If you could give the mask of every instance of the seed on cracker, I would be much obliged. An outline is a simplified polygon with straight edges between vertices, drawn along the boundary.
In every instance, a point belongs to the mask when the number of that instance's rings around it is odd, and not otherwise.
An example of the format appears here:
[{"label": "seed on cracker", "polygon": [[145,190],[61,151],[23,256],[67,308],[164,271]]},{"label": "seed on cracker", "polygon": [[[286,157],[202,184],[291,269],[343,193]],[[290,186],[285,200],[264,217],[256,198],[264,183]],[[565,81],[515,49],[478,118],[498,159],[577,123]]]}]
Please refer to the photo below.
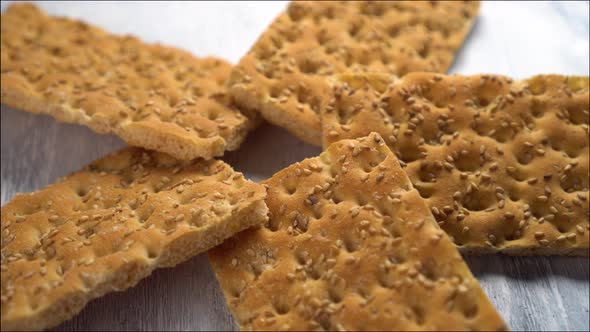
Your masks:
[{"label": "seed on cracker", "polygon": [[290,3],[286,11],[278,16],[234,69],[228,80],[231,94],[240,108],[259,111],[266,120],[287,130],[305,142],[321,145],[321,130],[319,113],[330,93],[330,76],[349,71],[380,71],[399,76],[415,71],[445,72],[452,62],[455,54],[463,42],[475,19],[479,6],[477,1],[462,2],[456,1],[297,1]]},{"label": "seed on cracker", "polygon": [[134,37],[113,35],[83,22],[48,16],[32,4],[13,4],[2,15],[0,92],[2,104],[33,113],[48,114],[61,121],[85,125],[99,133],[112,133],[118,135],[129,144],[167,153],[179,159],[189,160],[199,157],[207,159],[222,155],[224,151],[237,149],[256,120],[253,114],[250,119],[235,109],[223,84],[232,68],[228,62],[217,58],[196,58],[187,52],[170,47],[147,44]]},{"label": "seed on cracker", "polygon": [[[355,74],[342,74],[334,79],[333,95],[337,97],[322,112],[324,147],[339,140],[360,137],[375,131],[385,137],[394,135],[385,142],[405,164],[405,168],[414,186],[427,201],[438,223],[465,252],[480,253],[588,255],[590,251],[588,232],[570,241],[558,240],[578,226],[585,228],[589,226],[589,207],[586,198],[589,192],[589,78],[585,77],[542,75],[519,81],[497,75],[451,76],[429,73],[413,73],[397,79],[383,73]],[[412,123],[413,135],[401,134]],[[347,123],[351,129],[342,131],[340,123]],[[371,109],[374,103],[379,104],[379,113]],[[537,240],[539,232],[544,234],[541,242]]]},{"label": "seed on cracker", "polygon": [[[220,243],[225,239],[246,228],[266,222],[267,209],[264,200],[266,195],[264,187],[246,180],[228,165],[219,160],[180,162],[167,155],[138,148],[127,148],[92,163],[84,169],[68,176],[59,182],[34,193],[18,195],[1,209],[2,246],[1,253],[1,318],[2,330],[39,330],[53,327],[77,314],[88,301],[114,290],[123,290],[134,285],[157,268],[173,266]],[[224,198],[211,201],[200,194],[215,192],[221,194]],[[165,187],[154,187],[164,175],[169,178]],[[189,183],[181,193],[174,189],[179,183]],[[87,196],[96,197],[98,192],[103,193],[96,200],[84,201]]]},{"label": "seed on cracker", "polygon": [[[271,216],[268,224],[262,227],[241,232],[209,252],[210,260],[222,288],[229,307],[242,330],[351,330],[506,330],[506,326],[469,270],[455,246],[437,225],[427,206],[379,135],[372,135],[356,140],[344,140],[333,144],[318,157],[305,160],[280,171],[264,183],[268,186],[267,203]],[[317,187],[333,190],[333,196],[328,198],[318,195],[318,200],[312,207],[305,203],[309,191]],[[289,216],[293,211],[309,221],[307,227],[293,233]],[[296,170],[314,163],[320,165],[322,170],[304,178],[297,177]],[[381,181],[362,182],[361,176],[368,173],[373,178],[382,171],[386,174]],[[401,201],[393,205],[391,192]],[[360,154],[353,156],[354,148],[358,148]],[[348,171],[342,172],[346,162]],[[285,214],[276,213],[285,208]],[[353,217],[349,211],[357,211]]]}]

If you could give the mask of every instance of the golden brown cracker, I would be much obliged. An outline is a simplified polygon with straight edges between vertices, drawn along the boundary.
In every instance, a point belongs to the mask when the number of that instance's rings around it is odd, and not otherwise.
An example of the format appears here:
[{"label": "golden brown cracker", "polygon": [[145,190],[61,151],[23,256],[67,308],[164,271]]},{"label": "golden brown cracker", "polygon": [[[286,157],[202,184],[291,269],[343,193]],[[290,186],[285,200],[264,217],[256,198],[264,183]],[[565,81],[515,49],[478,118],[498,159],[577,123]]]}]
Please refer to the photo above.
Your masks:
[{"label": "golden brown cracker", "polygon": [[121,291],[134,285],[157,268],[173,266],[220,243],[235,233],[267,220],[267,210],[264,200],[266,195],[264,187],[244,179],[241,173],[234,172],[230,166],[219,160],[180,162],[166,155],[137,148],[127,148],[92,163],[84,169],[67,177],[55,184],[30,194],[18,195],[1,209],[1,330],[38,330],[52,327],[74,316],[91,300],[112,291]]},{"label": "golden brown cracker", "polygon": [[281,171],[265,182],[270,218],[264,227],[250,229],[238,234],[209,252],[210,259],[231,310],[242,330],[505,330],[506,325],[489,301],[451,241],[437,225],[425,202],[414,188],[395,157],[377,133],[357,140],[343,140],[332,145],[318,157],[304,160]]},{"label": "golden brown cracker", "polygon": [[365,75],[349,74],[341,75],[334,89],[334,98],[326,103],[322,115],[325,146],[341,139],[360,137],[374,131],[380,134],[402,162],[413,184],[430,206],[437,221],[463,251],[475,253],[538,254],[589,255],[589,210],[588,206],[589,146],[589,102],[588,77],[571,77],[555,75],[543,75],[524,80],[514,80],[499,75],[448,76],[429,73],[415,73],[398,80],[388,75],[373,74]]},{"label": "golden brown cracker", "polygon": [[189,160],[199,157],[207,159],[222,155],[224,151],[237,149],[254,123],[233,106],[224,84],[231,68],[230,64],[218,58],[196,58],[184,51],[159,45],[148,45],[131,36],[115,36],[83,22],[48,16],[32,4],[13,4],[2,15],[1,50],[1,102],[11,107],[35,113],[48,114],[61,121],[82,124],[100,133],[114,133],[130,144],[168,153],[179,159]]},{"label": "golden brown cracker", "polygon": [[349,71],[381,71],[401,76],[414,71],[446,72],[473,23],[479,7],[478,1],[461,2],[457,1],[347,1],[301,2],[291,2],[286,11],[279,16],[275,20],[233,70],[228,81],[230,91],[238,106],[260,112],[266,120],[289,131],[302,140],[315,145],[321,145],[321,132],[319,112],[320,103],[330,91],[328,76]]}]

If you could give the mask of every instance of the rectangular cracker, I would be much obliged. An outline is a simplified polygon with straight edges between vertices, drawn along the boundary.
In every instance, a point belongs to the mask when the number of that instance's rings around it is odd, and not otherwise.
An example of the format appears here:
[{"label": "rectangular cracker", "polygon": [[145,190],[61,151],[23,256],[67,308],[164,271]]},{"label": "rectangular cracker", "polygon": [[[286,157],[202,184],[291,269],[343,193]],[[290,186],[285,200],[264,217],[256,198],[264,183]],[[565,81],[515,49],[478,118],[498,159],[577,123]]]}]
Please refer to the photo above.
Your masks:
[{"label": "rectangular cracker", "polygon": [[131,145],[165,152],[179,159],[190,160],[199,157],[207,159],[222,155],[224,151],[237,149],[254,123],[233,106],[224,84],[231,68],[229,62],[216,58],[197,58],[182,50],[164,46],[146,44],[132,36],[116,36],[82,22],[64,18],[50,17],[32,4],[12,4],[2,16],[1,49],[1,102],[11,107],[34,113],[48,114],[60,121],[85,125],[99,133],[114,133]]},{"label": "rectangular cracker", "polygon": [[30,194],[18,195],[1,209],[1,330],[39,330],[53,327],[77,314],[87,302],[112,291],[120,291],[133,286],[157,268],[173,266],[220,243],[235,233],[267,220],[267,208],[264,201],[266,194],[264,187],[244,179],[241,173],[233,171],[230,166],[219,160],[180,162],[167,155],[138,148],[127,148],[92,163],[84,169],[65,178],[56,184]]},{"label": "rectangular cracker", "polygon": [[588,205],[589,143],[589,78],[552,75],[537,76],[519,81],[497,75],[448,76],[429,73],[414,73],[397,80],[386,74],[343,74],[334,88],[334,96],[322,110],[324,147],[341,139],[360,137],[374,131],[381,134],[388,145],[402,161],[413,184],[429,204],[437,221],[463,251],[480,254],[500,252],[515,255],[541,254],[576,255],[589,256],[589,209]]},{"label": "rectangular cracker", "polygon": [[503,330],[507,327],[482,290],[453,244],[436,223],[428,208],[401,168],[397,160],[377,133],[357,140],[343,140],[332,145],[318,157],[304,160],[281,171],[265,182],[270,219],[264,227],[250,229],[240,233],[210,251],[209,256],[231,310],[242,330],[453,330]]},{"label": "rectangular cracker", "polygon": [[452,62],[455,54],[461,46],[473,23],[479,8],[479,2],[439,1],[312,1],[290,3],[286,11],[279,16],[275,20],[233,70],[228,81],[231,93],[239,107],[259,111],[266,120],[289,131],[302,140],[315,145],[321,145],[321,134],[319,105],[330,88],[326,77],[348,71],[383,71],[399,76],[415,71],[445,72]]}]

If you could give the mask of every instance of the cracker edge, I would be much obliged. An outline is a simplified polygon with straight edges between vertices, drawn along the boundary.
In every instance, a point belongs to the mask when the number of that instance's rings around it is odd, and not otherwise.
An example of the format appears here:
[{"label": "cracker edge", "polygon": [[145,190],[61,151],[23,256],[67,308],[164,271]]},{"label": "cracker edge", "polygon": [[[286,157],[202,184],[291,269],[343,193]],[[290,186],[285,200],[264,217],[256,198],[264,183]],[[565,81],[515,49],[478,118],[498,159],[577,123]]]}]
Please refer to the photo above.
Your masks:
[{"label": "cracker edge", "polygon": [[132,122],[128,124],[118,124],[112,128],[106,119],[88,117],[83,111],[76,110],[68,105],[61,105],[48,103],[31,92],[32,90],[19,79],[9,75],[2,75],[0,87],[0,99],[3,104],[11,108],[37,114],[49,115],[60,122],[76,124],[87,126],[95,132],[101,134],[115,134],[129,144],[167,153],[180,160],[192,160],[198,158],[210,159],[223,155],[225,151],[236,150],[245,139],[248,133],[260,123],[260,119],[253,119],[244,115],[246,120],[243,125],[236,128],[227,140],[218,135],[211,138],[195,138],[184,135],[180,128],[176,131],[170,131],[158,126],[157,131],[153,123],[139,122]]}]

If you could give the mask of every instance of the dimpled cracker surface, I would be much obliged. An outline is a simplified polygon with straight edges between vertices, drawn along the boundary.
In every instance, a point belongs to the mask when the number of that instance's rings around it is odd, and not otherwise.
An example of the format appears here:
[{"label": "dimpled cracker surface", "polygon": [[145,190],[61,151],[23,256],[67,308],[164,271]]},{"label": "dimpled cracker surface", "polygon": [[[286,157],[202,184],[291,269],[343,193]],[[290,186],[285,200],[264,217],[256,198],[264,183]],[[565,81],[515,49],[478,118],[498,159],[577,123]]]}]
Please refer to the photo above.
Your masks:
[{"label": "dimpled cracker surface", "polygon": [[323,109],[322,116],[325,146],[340,139],[362,137],[373,131],[379,132],[401,161],[413,184],[430,206],[433,214],[440,225],[465,252],[482,253],[583,255],[589,255],[589,210],[588,206],[589,148],[589,77],[570,77],[554,75],[537,76],[516,82],[507,77],[490,75],[466,76],[448,76],[429,73],[414,73],[397,80],[387,75],[342,75],[334,90],[334,96]]},{"label": "dimpled cracker surface", "polygon": [[82,22],[48,16],[32,4],[14,4],[2,15],[1,46],[1,102],[11,107],[35,113],[49,114],[60,121],[83,124],[100,133],[114,133],[130,144],[168,153],[179,159],[189,160],[198,157],[209,158],[223,154],[225,150],[234,150],[239,146],[253,122],[234,108],[224,84],[231,68],[230,64],[218,58],[196,58],[187,52],[158,45],[148,45],[133,37],[116,36]]},{"label": "dimpled cracker surface", "polygon": [[120,291],[130,287],[159,267],[171,267],[218,244],[235,233],[251,226],[263,223],[267,218],[264,187],[249,181],[219,160],[179,162],[167,155],[136,148],[127,148],[95,162],[55,184],[37,192],[17,196],[1,209],[1,330],[35,330],[49,328],[56,325],[78,313],[88,301],[111,291]]},{"label": "dimpled cracker surface", "polygon": [[281,171],[265,182],[270,218],[264,227],[250,229],[240,233],[210,251],[209,256],[230,308],[241,328],[248,330],[505,330],[506,326],[468,269],[456,248],[436,223],[428,208],[378,133],[358,140],[344,140],[332,145],[318,157],[304,160]]},{"label": "dimpled cracker surface", "polygon": [[347,71],[383,71],[400,76],[413,71],[426,71],[445,72],[452,62],[455,54],[465,38],[477,14],[479,3],[475,1],[451,1],[447,2],[429,1],[361,1],[325,1],[321,2],[291,2],[285,12],[279,16],[261,36],[249,52],[233,70],[228,81],[231,93],[237,105],[244,109],[259,111],[265,119],[274,124],[285,128],[302,140],[315,145],[321,145],[319,105],[330,89],[327,77]]}]

